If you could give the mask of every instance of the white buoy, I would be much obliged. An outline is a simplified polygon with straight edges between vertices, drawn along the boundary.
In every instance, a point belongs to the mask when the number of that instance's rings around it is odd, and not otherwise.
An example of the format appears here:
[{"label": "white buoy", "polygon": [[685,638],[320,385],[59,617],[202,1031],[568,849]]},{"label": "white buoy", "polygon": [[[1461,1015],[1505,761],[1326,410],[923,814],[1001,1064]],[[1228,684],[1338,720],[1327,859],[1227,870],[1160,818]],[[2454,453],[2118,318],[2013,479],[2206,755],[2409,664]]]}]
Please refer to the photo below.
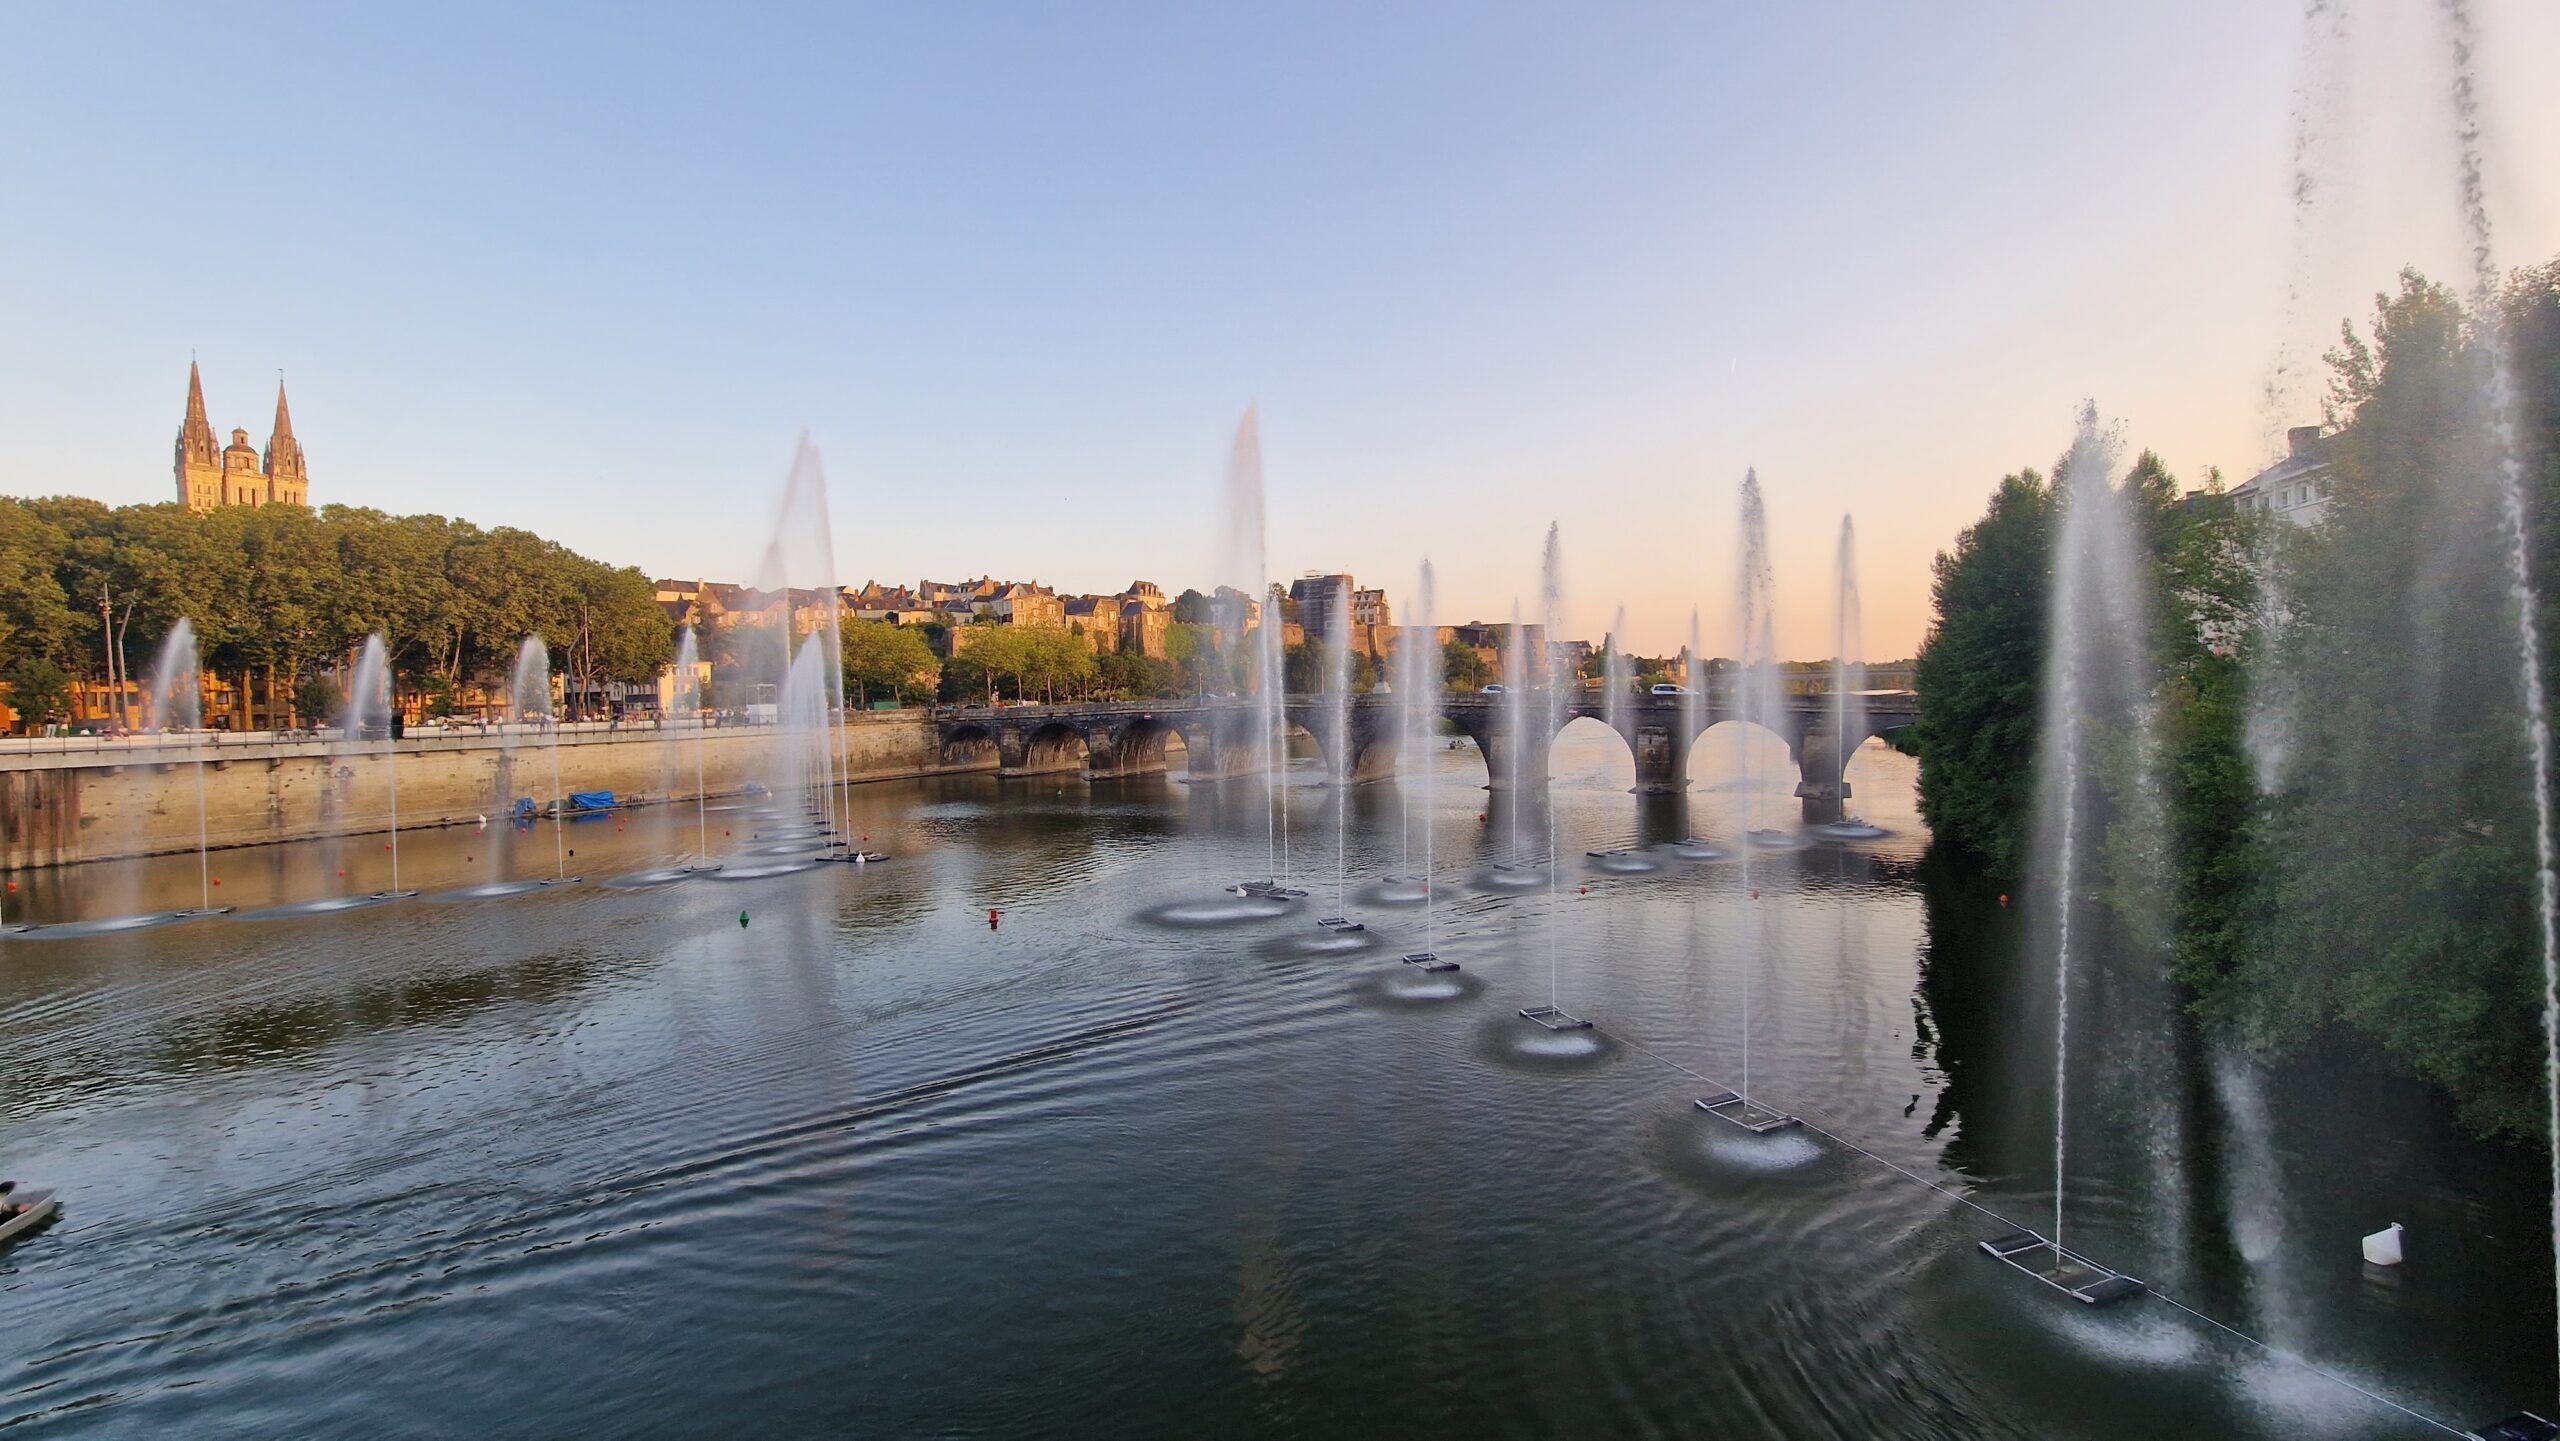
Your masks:
[{"label": "white buoy", "polygon": [[2400,1223],[2393,1223],[2383,1230],[2366,1236],[2362,1240],[2363,1259],[2368,1263],[2379,1266],[2391,1266],[2400,1264],[2403,1258],[2402,1235],[2404,1228]]}]

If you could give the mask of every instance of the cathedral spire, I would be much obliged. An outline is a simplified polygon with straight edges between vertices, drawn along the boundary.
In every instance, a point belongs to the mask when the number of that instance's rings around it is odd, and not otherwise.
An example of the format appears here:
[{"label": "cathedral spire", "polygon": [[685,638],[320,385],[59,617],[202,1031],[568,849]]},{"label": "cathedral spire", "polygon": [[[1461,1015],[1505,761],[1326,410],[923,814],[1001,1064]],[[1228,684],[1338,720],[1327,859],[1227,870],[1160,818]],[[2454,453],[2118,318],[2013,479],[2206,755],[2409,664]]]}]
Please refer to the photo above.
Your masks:
[{"label": "cathedral spire", "polygon": [[200,443],[206,456],[212,453],[214,436],[207,417],[198,364],[191,357],[186,410],[180,438],[182,449],[192,443]]},{"label": "cathedral spire", "polygon": [[267,444],[263,470],[275,485],[272,499],[300,504],[305,502],[307,475],[304,452],[293,432],[283,379],[280,372],[273,428]]}]

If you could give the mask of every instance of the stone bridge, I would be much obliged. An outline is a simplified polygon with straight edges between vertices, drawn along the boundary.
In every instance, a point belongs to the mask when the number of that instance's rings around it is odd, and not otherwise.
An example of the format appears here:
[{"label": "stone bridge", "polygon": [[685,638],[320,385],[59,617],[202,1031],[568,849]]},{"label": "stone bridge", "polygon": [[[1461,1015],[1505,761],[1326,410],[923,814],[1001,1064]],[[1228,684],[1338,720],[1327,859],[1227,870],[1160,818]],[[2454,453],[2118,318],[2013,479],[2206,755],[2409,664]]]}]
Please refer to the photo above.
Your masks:
[{"label": "stone bridge", "polygon": [[[1258,709],[1249,698],[1206,698],[1036,706],[946,707],[934,710],[946,767],[981,766],[993,758],[1006,776],[1078,771],[1099,775],[1131,775],[1167,770],[1172,738],[1181,738],[1191,779],[1217,779],[1252,774],[1260,762]],[[1576,718],[1596,719],[1619,733],[1634,757],[1638,793],[1684,792],[1691,751],[1708,727],[1743,717],[1731,694],[1720,688],[1703,697],[1629,695],[1612,718],[1602,695],[1579,691],[1555,706],[1541,689],[1522,693],[1515,708],[1506,696],[1468,693],[1442,697],[1441,711],[1453,728],[1473,740],[1485,762],[1492,789],[1543,785],[1555,733]],[[1829,694],[1790,695],[1778,701],[1769,729],[1785,742],[1799,771],[1798,795],[1807,821],[1837,820],[1850,791],[1843,776],[1847,757],[1868,738],[1908,727],[1917,719],[1917,696],[1910,691],[1862,692],[1851,709],[1853,736],[1834,735],[1837,710]],[[1377,694],[1351,697],[1345,736],[1336,741],[1330,704],[1319,696],[1291,696],[1285,703],[1287,721],[1311,736],[1335,779],[1355,783],[1384,779],[1395,772],[1403,720],[1403,697]]]}]

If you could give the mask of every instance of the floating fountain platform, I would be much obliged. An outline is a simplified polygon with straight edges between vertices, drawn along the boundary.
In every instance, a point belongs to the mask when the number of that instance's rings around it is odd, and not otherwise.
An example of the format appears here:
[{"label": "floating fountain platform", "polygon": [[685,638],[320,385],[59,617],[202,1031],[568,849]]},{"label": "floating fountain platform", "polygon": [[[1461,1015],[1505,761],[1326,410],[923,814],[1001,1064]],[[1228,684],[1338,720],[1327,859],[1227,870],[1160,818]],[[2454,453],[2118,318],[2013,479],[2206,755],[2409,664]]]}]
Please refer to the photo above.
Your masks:
[{"label": "floating fountain platform", "polygon": [[[1983,1253],[2087,1305],[2103,1305],[2141,1295],[2147,1288],[2144,1283],[2022,1229],[1979,1244]],[[2039,1264],[2040,1258],[2053,1262],[2049,1267]]]},{"label": "floating fountain platform", "polygon": [[1809,827],[1811,833],[1823,839],[1838,840],[1869,840],[1883,838],[1889,834],[1885,829],[1871,824],[1857,817],[1851,817],[1838,822],[1820,823]]},{"label": "floating fountain platform", "polygon": [[2501,1420],[2461,1433],[2472,1441],[2553,1441],[2560,1436],[2560,1424],[2528,1411],[2517,1413]]},{"label": "floating fountain platform", "polygon": [[416,889],[396,889],[368,893],[366,899],[377,902],[383,902],[415,898],[422,894]]},{"label": "floating fountain platform", "polygon": [[1727,851],[1706,840],[1692,836],[1666,843],[1663,848],[1680,857],[1692,860],[1716,860],[1725,858]]},{"label": "floating fountain platform", "polygon": [[1557,1006],[1522,1008],[1517,1014],[1532,1021],[1551,1032],[1557,1032],[1593,1029],[1592,1021],[1573,1016]]},{"label": "floating fountain platform", "polygon": [[827,854],[819,855],[816,859],[827,862],[851,864],[867,864],[887,861],[890,857],[885,852],[856,850],[849,848],[839,849],[838,844],[830,844]]},{"label": "floating fountain platform", "polygon": [[1694,1105],[1700,1110],[1755,1134],[1765,1134],[1800,1125],[1795,1117],[1765,1107],[1734,1091],[1728,1090],[1698,1098]]},{"label": "floating fountain platform", "polygon": [[1365,932],[1366,928],[1365,924],[1340,916],[1320,917],[1316,923],[1320,927],[1338,933]]},{"label": "floating fountain platform", "polygon": [[1402,964],[1416,967],[1427,973],[1440,973],[1453,972],[1461,969],[1460,963],[1442,959],[1434,952],[1425,951],[1407,954],[1400,958]]},{"label": "floating fountain platform", "polygon": [[1231,893],[1239,896],[1289,900],[1306,898],[1308,892],[1303,889],[1285,886],[1273,880],[1240,881],[1226,888]]},{"label": "floating fountain platform", "polygon": [[1770,828],[1748,830],[1744,835],[1749,844],[1763,849],[1799,849],[1804,843],[1802,837],[1792,832]]},{"label": "floating fountain platform", "polygon": [[[188,920],[206,917],[232,914],[237,908],[227,905],[181,909],[173,913],[173,920]],[[401,893],[414,896],[416,891]]]}]

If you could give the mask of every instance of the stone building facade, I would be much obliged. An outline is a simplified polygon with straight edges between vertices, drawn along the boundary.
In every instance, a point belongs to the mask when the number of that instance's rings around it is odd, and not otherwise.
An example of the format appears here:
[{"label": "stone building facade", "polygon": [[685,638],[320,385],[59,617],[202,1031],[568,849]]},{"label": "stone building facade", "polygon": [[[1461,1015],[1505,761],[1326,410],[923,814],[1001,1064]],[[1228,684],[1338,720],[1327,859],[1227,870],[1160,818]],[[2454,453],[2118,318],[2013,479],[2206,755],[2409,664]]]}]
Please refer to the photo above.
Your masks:
[{"label": "stone building facade", "polygon": [[185,416],[175,445],[174,470],[177,499],[195,512],[231,505],[309,504],[307,458],[293,432],[283,384],[279,381],[274,420],[264,455],[250,445],[246,430],[234,428],[229,446],[218,449],[207,415],[198,367],[191,361]]}]

